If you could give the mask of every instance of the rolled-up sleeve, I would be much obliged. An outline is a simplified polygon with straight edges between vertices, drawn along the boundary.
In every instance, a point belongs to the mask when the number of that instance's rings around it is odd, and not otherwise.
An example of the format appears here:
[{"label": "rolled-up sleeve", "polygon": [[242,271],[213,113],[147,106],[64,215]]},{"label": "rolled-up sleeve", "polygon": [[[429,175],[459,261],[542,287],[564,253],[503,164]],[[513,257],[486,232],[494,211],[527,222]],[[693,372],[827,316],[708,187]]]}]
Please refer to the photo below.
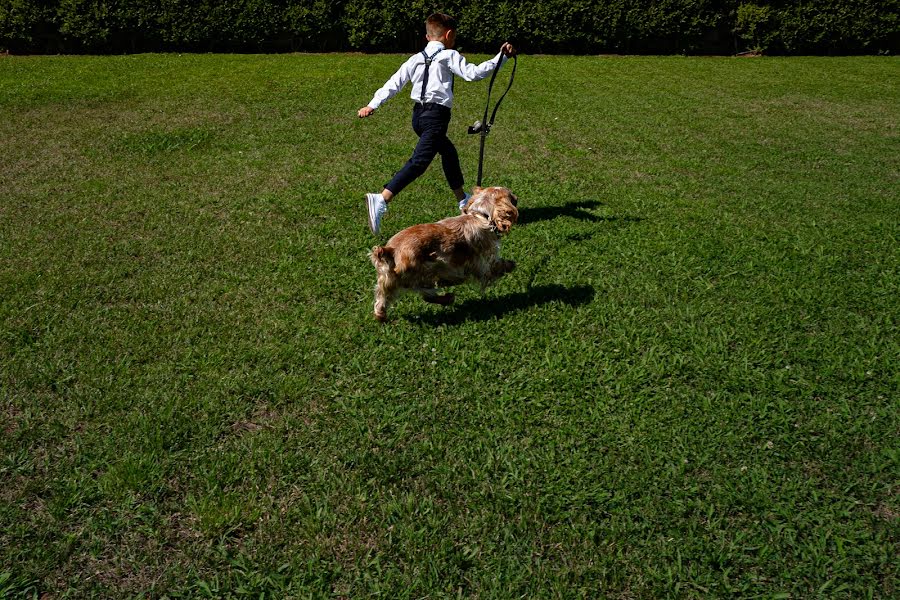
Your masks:
[{"label": "rolled-up sleeve", "polygon": [[495,57],[477,65],[468,62],[462,55],[455,51],[449,62],[452,72],[466,81],[477,81],[485,78],[496,68],[498,60],[502,65],[507,59],[502,53],[498,53]]}]

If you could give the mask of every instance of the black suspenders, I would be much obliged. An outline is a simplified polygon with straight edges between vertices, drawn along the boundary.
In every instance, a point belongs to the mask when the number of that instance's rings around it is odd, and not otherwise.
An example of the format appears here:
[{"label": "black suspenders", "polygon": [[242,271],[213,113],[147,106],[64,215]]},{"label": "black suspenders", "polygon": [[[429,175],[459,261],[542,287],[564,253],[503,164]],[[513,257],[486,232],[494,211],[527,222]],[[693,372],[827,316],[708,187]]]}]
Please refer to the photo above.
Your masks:
[{"label": "black suspenders", "polygon": [[[441,49],[430,56],[423,50],[421,53],[425,60],[425,67],[420,97],[421,104],[425,105],[425,97],[429,76],[430,67],[435,57],[443,50]],[[453,81],[451,78],[451,91],[453,88]]]}]

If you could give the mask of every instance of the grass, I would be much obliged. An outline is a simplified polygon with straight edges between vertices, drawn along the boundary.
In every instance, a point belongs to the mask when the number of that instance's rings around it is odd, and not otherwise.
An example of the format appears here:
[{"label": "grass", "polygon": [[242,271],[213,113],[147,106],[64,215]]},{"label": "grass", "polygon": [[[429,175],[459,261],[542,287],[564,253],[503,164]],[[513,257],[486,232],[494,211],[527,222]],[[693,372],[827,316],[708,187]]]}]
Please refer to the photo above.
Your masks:
[{"label": "grass", "polygon": [[[521,220],[503,246],[519,268],[484,294],[465,287],[451,309],[404,298],[383,327],[370,317],[374,279],[362,194],[377,189],[403,163],[414,144],[406,92],[365,121],[354,117],[402,57],[350,55],[0,57],[0,431],[0,596],[73,597],[611,597],[894,597],[898,592],[900,221],[900,92],[896,58],[525,57],[486,147],[485,181],[513,188],[520,198]],[[455,204],[436,165],[393,203],[380,240],[403,227],[451,215]],[[476,171],[477,139],[463,132],[482,112],[486,85],[460,82],[451,130],[471,184]]]}]

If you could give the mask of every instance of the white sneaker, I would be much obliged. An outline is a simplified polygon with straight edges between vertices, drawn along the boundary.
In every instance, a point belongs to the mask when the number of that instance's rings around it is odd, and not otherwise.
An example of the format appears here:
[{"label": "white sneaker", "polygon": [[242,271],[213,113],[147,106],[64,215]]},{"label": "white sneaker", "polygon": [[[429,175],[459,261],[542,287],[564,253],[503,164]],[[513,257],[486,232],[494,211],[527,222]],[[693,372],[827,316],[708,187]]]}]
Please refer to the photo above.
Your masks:
[{"label": "white sneaker", "polygon": [[368,214],[368,221],[369,227],[373,234],[378,234],[382,217],[387,210],[387,204],[384,200],[381,194],[373,193],[366,193],[366,199]]},{"label": "white sneaker", "polygon": [[458,206],[461,213],[464,211],[466,205],[471,197],[471,194],[467,193],[465,193],[465,195],[464,199],[460,200]]}]

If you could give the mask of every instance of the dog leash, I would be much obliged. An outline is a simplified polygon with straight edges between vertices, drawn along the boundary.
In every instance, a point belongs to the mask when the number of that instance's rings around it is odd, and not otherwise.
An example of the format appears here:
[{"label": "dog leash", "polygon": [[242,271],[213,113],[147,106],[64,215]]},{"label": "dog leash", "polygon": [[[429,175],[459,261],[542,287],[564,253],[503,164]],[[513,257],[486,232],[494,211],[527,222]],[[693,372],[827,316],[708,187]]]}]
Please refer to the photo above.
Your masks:
[{"label": "dog leash", "polygon": [[483,120],[476,122],[468,128],[468,134],[480,134],[480,146],[477,181],[477,186],[481,187],[482,183],[483,165],[485,142],[488,135],[493,124],[500,105],[512,86],[517,66],[517,56],[513,55],[513,59],[514,63],[508,85],[506,89],[495,105],[488,121],[488,115],[492,88],[498,72],[502,64],[503,60],[499,60],[493,71],[488,90],[487,100],[485,108]]}]

